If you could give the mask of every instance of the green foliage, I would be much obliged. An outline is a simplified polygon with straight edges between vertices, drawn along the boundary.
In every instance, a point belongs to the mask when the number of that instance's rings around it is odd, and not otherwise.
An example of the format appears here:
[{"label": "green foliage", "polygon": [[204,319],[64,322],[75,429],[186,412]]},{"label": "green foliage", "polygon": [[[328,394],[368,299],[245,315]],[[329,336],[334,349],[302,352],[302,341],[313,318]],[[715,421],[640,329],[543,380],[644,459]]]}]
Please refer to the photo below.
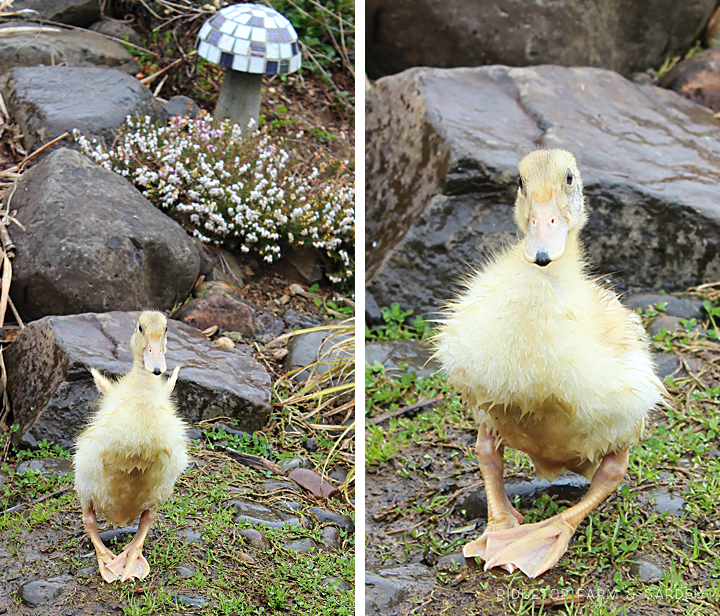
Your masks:
[{"label": "green foliage", "polygon": [[431,323],[422,319],[420,316],[415,317],[410,326],[406,322],[413,313],[413,310],[402,310],[397,302],[393,302],[389,308],[385,307],[381,307],[381,315],[386,324],[372,329],[366,325],[366,340],[377,340],[381,341],[411,339],[418,339],[422,340],[429,339],[432,333]]}]

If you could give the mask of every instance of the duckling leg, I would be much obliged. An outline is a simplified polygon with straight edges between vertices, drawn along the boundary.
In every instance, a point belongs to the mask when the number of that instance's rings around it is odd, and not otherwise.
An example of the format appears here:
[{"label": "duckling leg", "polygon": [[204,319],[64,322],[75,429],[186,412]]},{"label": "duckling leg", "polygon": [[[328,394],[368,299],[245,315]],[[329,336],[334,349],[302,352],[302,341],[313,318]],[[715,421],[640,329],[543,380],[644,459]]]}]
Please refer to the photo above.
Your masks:
[{"label": "duckling leg", "polygon": [[150,572],[149,564],[142,554],[142,546],[149,530],[156,518],[156,507],[145,511],[141,516],[137,533],[131,542],[126,545],[121,553],[108,566],[117,576],[121,576],[121,583],[132,577],[139,579],[144,579]]},{"label": "duckling leg", "polygon": [[[488,434],[485,428],[481,426],[478,433],[476,448],[480,469],[484,480],[487,499],[488,523],[484,533],[477,539],[467,544],[463,549],[463,553],[466,558],[479,557],[485,560],[489,559],[488,548],[488,538],[494,532],[512,529],[516,527],[524,521],[523,517],[510,503],[505,490],[503,479],[503,460],[504,446],[496,447],[496,438]],[[513,564],[508,563],[502,565],[510,574],[514,569]]]},{"label": "duckling leg", "polygon": [[117,579],[117,575],[105,567],[115,559],[114,554],[103,543],[99,536],[96,516],[92,506],[88,506],[82,508],[82,518],[85,530],[95,548],[99,566],[100,574],[106,582],[112,582]]},{"label": "duckling leg", "polygon": [[493,542],[493,553],[486,559],[485,570],[511,562],[531,578],[537,577],[555,565],[567,549],[569,541],[577,528],[587,515],[613,492],[622,480],[629,462],[629,448],[606,455],[594,475],[588,492],[580,502],[545,521],[498,532],[494,532],[487,540]]}]

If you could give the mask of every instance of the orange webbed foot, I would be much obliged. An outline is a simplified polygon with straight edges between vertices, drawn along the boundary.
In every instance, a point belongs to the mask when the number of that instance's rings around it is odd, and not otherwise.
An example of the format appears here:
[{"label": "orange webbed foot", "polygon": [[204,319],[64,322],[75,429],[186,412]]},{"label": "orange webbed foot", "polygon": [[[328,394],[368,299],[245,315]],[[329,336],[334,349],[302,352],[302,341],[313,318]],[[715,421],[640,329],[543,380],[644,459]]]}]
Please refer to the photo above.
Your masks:
[{"label": "orange webbed foot", "polygon": [[523,525],[515,528],[493,532],[487,534],[485,554],[485,571],[497,566],[514,565],[530,578],[535,578],[553,567],[567,550],[570,539],[576,529],[559,515],[539,523]]},{"label": "orange webbed foot", "polygon": [[124,582],[131,578],[144,579],[149,574],[150,570],[148,562],[139,550],[133,550],[129,544],[106,568],[114,575],[114,579],[120,578],[121,582]]}]

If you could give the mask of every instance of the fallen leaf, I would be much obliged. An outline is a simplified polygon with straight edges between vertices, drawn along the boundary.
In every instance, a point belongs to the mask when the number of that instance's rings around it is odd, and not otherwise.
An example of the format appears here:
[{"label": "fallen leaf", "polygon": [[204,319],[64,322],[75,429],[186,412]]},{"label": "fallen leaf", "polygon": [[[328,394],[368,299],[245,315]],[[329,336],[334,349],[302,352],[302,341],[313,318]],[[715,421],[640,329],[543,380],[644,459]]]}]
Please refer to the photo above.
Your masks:
[{"label": "fallen leaf", "polygon": [[289,474],[289,478],[300,486],[318,497],[325,498],[330,498],[335,496],[339,493],[338,489],[327,480],[323,478],[317,473],[309,469],[298,468],[294,470]]},{"label": "fallen leaf", "polygon": [[219,328],[216,324],[202,331],[203,335],[209,338],[213,336],[217,332]]},{"label": "fallen leaf", "polygon": [[283,348],[281,349],[277,349],[273,351],[273,358],[276,360],[280,360],[282,359],[289,354],[289,350],[287,348]]},{"label": "fallen leaf", "polygon": [[230,338],[223,336],[215,340],[216,344],[217,344],[222,347],[227,348],[235,348],[235,344]]}]

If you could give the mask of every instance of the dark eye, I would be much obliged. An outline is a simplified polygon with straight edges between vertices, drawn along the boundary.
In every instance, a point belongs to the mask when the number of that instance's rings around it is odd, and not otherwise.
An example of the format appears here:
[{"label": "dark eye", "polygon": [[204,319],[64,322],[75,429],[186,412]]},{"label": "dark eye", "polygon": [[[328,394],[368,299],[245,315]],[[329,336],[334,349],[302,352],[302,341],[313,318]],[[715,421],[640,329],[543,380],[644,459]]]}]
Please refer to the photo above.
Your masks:
[{"label": "dark eye", "polygon": [[522,177],[519,177],[519,188],[524,195],[525,192],[525,186],[524,181]]},{"label": "dark eye", "polygon": [[567,186],[572,186],[573,182],[573,178],[574,180],[572,173],[569,171],[568,171],[565,180],[566,178],[566,182]]},{"label": "dark eye", "polygon": [[138,329],[139,333],[143,334],[143,328],[141,324],[138,324]]}]

